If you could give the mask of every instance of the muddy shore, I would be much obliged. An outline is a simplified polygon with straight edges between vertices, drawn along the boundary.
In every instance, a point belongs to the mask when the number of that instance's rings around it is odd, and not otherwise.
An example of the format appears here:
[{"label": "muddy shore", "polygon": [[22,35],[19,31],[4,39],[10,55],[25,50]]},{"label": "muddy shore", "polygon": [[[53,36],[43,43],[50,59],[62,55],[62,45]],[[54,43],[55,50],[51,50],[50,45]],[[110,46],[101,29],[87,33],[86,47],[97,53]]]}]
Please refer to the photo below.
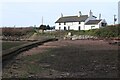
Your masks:
[{"label": "muddy shore", "polygon": [[[118,51],[120,47],[120,46],[112,45],[111,46],[108,42],[101,40],[60,40],[58,41],[50,42],[44,43],[44,44],[37,47],[31,49],[27,51],[23,52],[17,56],[14,60],[5,67],[3,69],[3,77],[6,78],[16,77],[21,78],[35,77],[40,78],[65,78],[63,77],[72,78],[70,77],[79,78],[117,78],[118,76]],[[33,67],[40,70],[28,72],[31,70],[29,69],[28,69],[27,65],[37,65],[37,67],[35,66]],[[40,55],[45,53],[49,54],[41,59],[40,59],[42,55]],[[36,58],[31,60],[29,59],[28,61],[28,57],[30,58],[31,56],[31,59],[34,55]]]}]

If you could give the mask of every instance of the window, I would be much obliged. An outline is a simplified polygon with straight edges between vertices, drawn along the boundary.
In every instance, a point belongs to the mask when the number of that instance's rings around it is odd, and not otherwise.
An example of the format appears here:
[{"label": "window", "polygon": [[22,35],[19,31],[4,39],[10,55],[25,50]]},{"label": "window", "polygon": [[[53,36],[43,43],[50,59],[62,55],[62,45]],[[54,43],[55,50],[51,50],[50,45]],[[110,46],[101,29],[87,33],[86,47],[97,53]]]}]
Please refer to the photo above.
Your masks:
[{"label": "window", "polygon": [[59,27],[59,30],[61,30],[61,27]]},{"label": "window", "polygon": [[70,26],[68,26],[68,30],[70,30]]},{"label": "window", "polygon": [[66,27],[64,27],[64,30],[66,30]]},{"label": "window", "polygon": [[78,30],[81,30],[81,27],[79,25]]},{"label": "window", "polygon": [[106,23],[101,23],[102,28],[103,27],[107,25]]},{"label": "window", "polygon": [[66,22],[64,22],[64,25],[66,25]]},{"label": "window", "polygon": [[58,24],[61,25],[61,23]]},{"label": "window", "polygon": [[96,26],[91,26],[91,29],[94,27]]}]

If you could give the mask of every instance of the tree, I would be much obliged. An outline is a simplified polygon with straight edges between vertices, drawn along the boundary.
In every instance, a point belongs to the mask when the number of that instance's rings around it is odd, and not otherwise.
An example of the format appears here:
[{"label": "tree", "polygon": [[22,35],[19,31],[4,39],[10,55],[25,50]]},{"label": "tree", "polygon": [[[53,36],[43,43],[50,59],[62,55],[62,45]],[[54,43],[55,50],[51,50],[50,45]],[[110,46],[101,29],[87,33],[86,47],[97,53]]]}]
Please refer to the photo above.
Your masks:
[{"label": "tree", "polygon": [[46,30],[46,25],[40,25],[39,29],[44,30]]},{"label": "tree", "polygon": [[47,25],[46,28],[48,30],[50,30],[51,29],[49,25]]}]

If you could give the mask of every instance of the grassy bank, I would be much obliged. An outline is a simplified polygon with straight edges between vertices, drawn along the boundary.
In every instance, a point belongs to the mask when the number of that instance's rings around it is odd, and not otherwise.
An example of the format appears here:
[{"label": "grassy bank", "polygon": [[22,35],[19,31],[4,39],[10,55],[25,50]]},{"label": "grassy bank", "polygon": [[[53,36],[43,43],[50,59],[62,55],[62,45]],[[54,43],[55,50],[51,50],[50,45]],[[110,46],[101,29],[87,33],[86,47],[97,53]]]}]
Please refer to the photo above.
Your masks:
[{"label": "grassy bank", "polygon": [[59,31],[60,30],[52,32],[39,33],[38,35],[45,36],[52,36],[53,38],[53,36],[61,38],[60,37],[62,38],[70,32],[74,35],[88,35],[95,36],[99,38],[110,38],[108,39],[113,38],[120,38],[120,24],[118,25],[113,25],[107,26],[103,28],[98,29],[86,30],[79,30],[81,31],[76,30],[75,32],[75,30],[71,30],[61,31],[63,30]]},{"label": "grassy bank", "polygon": [[6,50],[14,47],[19,46],[23,44],[27,43],[27,41],[2,41],[2,50]]}]

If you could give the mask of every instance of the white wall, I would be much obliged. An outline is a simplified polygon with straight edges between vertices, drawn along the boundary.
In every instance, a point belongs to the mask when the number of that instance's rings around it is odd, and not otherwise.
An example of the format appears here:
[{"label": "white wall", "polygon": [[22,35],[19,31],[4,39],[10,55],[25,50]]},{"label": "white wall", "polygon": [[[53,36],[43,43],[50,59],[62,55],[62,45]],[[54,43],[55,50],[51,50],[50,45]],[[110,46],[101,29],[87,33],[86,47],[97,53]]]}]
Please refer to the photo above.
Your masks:
[{"label": "white wall", "polygon": [[80,26],[82,31],[83,30],[85,29],[85,22],[81,22]]},{"label": "white wall", "polygon": [[59,30],[59,23],[56,23],[55,26],[55,30]]},{"label": "white wall", "polygon": [[82,24],[79,24],[79,22],[66,22],[66,25],[63,24],[65,23],[61,23],[61,25],[58,24],[60,23],[56,23],[55,29],[58,30],[59,30],[59,27],[61,27],[61,30],[64,30],[64,27],[66,27],[67,31],[69,26],[69,30],[79,30],[79,26],[83,26],[84,25],[84,21]]},{"label": "white wall", "polygon": [[[80,30],[87,30],[99,28],[101,27],[101,23],[93,25],[84,25],[84,21],[83,23],[82,21],[80,25],[78,22],[71,23],[73,22],[69,23],[71,22],[67,23],[66,24],[66,25],[63,24],[65,23],[61,23],[61,25],[58,24],[60,23],[56,23],[56,25],[55,29],[58,30],[59,30],[59,28],[60,26],[61,28],[60,27],[61,31],[62,29],[63,31],[65,26],[66,28],[68,31],[68,25],[70,28],[70,30],[79,30],[79,26],[80,26]],[[91,26],[95,26],[93,27],[91,29]]]},{"label": "white wall", "polygon": [[[69,30],[79,30],[79,26],[80,26],[80,30],[86,30],[100,28],[101,26],[102,21],[104,23],[106,23],[105,19],[102,19],[98,24],[92,25],[85,25],[85,22],[81,22],[79,25],[79,22],[66,22],[66,25],[63,24],[65,23],[61,23],[61,25],[58,24],[60,23],[56,23],[55,29],[58,30],[59,30],[59,26],[60,27],[61,31],[62,29],[63,31],[65,26],[67,31],[69,26]],[[92,17],[87,20],[89,20],[94,19],[92,20],[96,20],[96,18],[92,18]],[[96,26],[94,27],[90,28],[92,27],[90,26]]]}]

